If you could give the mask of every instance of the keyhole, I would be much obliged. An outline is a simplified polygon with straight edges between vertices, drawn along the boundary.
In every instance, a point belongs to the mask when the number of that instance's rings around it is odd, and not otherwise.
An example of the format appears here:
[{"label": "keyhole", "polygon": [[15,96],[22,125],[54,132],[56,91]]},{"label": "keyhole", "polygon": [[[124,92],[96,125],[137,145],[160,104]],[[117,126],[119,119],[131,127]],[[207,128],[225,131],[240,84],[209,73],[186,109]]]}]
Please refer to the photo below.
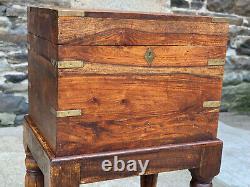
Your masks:
[{"label": "keyhole", "polygon": [[155,56],[154,53],[151,48],[148,48],[145,54],[145,59],[147,62],[150,67],[153,61]]}]

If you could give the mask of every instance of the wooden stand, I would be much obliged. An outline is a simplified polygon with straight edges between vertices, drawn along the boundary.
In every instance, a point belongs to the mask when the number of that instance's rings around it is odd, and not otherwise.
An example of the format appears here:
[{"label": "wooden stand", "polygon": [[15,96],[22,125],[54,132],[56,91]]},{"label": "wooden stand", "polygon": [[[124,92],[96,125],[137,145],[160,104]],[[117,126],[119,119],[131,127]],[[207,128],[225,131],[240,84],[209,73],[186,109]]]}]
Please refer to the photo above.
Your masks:
[{"label": "wooden stand", "polygon": [[157,179],[157,174],[161,172],[185,169],[190,169],[192,176],[191,187],[212,187],[212,180],[219,172],[221,160],[222,145],[222,141],[217,139],[208,141],[171,145],[149,148],[103,153],[62,157],[56,157],[51,150],[35,125],[26,122],[24,125],[24,145],[26,152],[26,165],[27,171],[25,179],[25,187],[76,187],[81,184],[108,180],[113,179],[139,175],[140,171],[128,172],[129,171],[117,172],[113,171],[107,172],[103,171],[101,165],[102,161],[107,159],[112,160],[114,156],[118,156],[122,160],[126,161],[131,160],[150,160],[145,176],[141,176],[141,187],[156,187]]}]

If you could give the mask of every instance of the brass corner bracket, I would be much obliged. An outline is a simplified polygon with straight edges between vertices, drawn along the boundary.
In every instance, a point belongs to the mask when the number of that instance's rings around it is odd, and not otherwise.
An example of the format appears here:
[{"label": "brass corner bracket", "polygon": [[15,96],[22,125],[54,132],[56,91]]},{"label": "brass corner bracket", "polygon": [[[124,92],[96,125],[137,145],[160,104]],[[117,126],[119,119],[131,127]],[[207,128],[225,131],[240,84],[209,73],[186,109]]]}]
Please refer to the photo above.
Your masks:
[{"label": "brass corner bracket", "polygon": [[82,61],[75,61],[77,60],[69,61],[71,60],[65,61],[59,61],[52,59],[51,62],[51,64],[55,67],[59,69],[74,68],[79,68],[84,66],[84,62]]},{"label": "brass corner bracket", "polygon": [[228,19],[224,17],[213,17],[212,20],[213,23],[228,23]]},{"label": "brass corner bracket", "polygon": [[208,66],[221,66],[225,65],[226,61],[225,59],[209,59],[208,62]]},{"label": "brass corner bracket", "polygon": [[82,111],[78,109],[74,110],[67,110],[61,111],[57,111],[53,108],[51,106],[50,112],[51,110],[52,114],[59,118],[64,117],[80,116],[82,115]]},{"label": "brass corner bracket", "polygon": [[61,17],[85,17],[85,12],[81,10],[77,10],[65,9],[58,9],[58,16]]},{"label": "brass corner bracket", "polygon": [[204,101],[203,103],[203,107],[206,108],[213,108],[220,107],[221,103],[220,101]]}]

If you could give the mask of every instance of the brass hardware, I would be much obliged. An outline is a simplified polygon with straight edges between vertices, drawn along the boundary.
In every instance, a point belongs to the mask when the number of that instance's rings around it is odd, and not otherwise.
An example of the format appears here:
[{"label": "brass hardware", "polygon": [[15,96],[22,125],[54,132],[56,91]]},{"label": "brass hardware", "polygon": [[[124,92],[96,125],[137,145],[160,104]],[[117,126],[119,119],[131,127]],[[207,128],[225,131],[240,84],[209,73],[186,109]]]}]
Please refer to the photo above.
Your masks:
[{"label": "brass hardware", "polygon": [[152,49],[150,48],[149,47],[145,53],[145,57],[144,55],[146,62],[147,60],[148,65],[151,66],[153,61],[155,57],[155,55]]},{"label": "brass hardware", "polygon": [[212,22],[217,23],[224,23],[222,22],[228,23],[228,19],[224,17],[213,17],[212,20]]},{"label": "brass hardware", "polygon": [[53,59],[51,61],[52,67],[53,65],[56,69],[57,67],[57,61]]},{"label": "brass hardware", "polygon": [[73,10],[67,9],[69,10],[65,9],[58,9],[58,16],[61,17],[61,16],[64,17],[83,17],[85,16],[85,12],[80,10]]},{"label": "brass hardware", "polygon": [[52,113],[52,114],[57,115],[55,116],[59,118],[63,117],[78,116],[82,115],[82,114],[81,110],[69,110],[61,111],[57,111],[53,108],[51,106],[51,109],[50,109]]},{"label": "brass hardware", "polygon": [[225,65],[225,61],[226,63],[225,59],[209,59],[208,61],[208,65],[211,66],[221,66]]},{"label": "brass hardware", "polygon": [[59,69],[70,68],[79,68],[84,66],[84,62],[82,61],[57,61],[52,59],[51,62],[53,66]]},{"label": "brass hardware", "polygon": [[209,108],[220,107],[221,102],[219,101],[207,101],[203,102],[203,107],[205,108]]}]

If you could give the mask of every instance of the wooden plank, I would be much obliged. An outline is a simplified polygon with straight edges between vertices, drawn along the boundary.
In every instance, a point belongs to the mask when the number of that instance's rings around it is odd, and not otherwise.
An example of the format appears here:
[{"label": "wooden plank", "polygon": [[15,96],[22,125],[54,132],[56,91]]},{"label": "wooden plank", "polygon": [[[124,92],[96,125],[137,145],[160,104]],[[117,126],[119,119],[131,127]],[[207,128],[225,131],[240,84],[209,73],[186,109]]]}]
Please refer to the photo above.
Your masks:
[{"label": "wooden plank", "polygon": [[[204,17],[183,16],[169,15],[156,15],[132,13],[92,12],[86,12],[84,17],[58,17],[58,13],[57,10],[50,9],[28,8],[28,32],[50,41],[55,44],[88,45],[202,45],[209,45],[226,46],[228,38],[227,39],[228,23],[213,23],[212,18]],[[193,23],[189,24],[191,20]]]},{"label": "wooden plank", "polygon": [[[24,135],[30,149],[35,158],[38,163],[40,168],[42,168],[45,175],[45,186],[49,186],[48,182],[52,181],[55,183],[66,180],[66,185],[70,180],[73,184],[80,179],[83,184],[95,182],[138,175],[142,171],[139,169],[133,172],[126,171],[116,172],[112,170],[108,173],[102,170],[102,162],[105,160],[113,160],[114,156],[118,156],[118,158],[126,162],[130,160],[140,160],[144,163],[149,159],[149,163],[145,174],[154,174],[162,172],[184,169],[192,169],[204,167],[209,170],[203,170],[209,174],[214,174],[214,172],[218,170],[221,153],[222,142],[217,139],[206,141],[169,145],[147,148],[128,150],[123,150],[112,152],[107,152],[81,155],[77,155],[62,157],[56,157],[50,156],[50,149],[43,143],[39,142],[39,140],[43,139],[40,134],[34,123],[30,123],[29,119],[24,127],[25,127]],[[211,155],[216,155],[216,157],[211,157]],[[212,170],[208,169],[211,165]],[[72,177],[76,180],[72,181]],[[48,173],[49,166],[51,166]]]},{"label": "wooden plank", "polygon": [[169,66],[167,67],[176,66],[201,66],[214,65],[208,62],[214,60],[218,61],[219,59],[224,60],[226,52],[226,48],[219,46],[79,46],[61,45],[57,46],[48,41],[36,36],[29,34],[28,39],[31,50],[48,59],[49,60],[54,59],[54,60],[58,59],[62,61],[70,61],[81,60],[85,62],[93,63],[112,64],[126,65],[141,66],[150,66],[145,59],[145,54],[148,48],[149,48],[154,52],[155,56],[151,66]]},{"label": "wooden plank", "polygon": [[30,48],[30,51],[32,51],[49,60],[50,61],[52,59],[58,59],[58,46],[47,40],[40,38],[42,37],[37,37],[36,35],[32,34],[28,34],[27,36],[29,48]]},{"label": "wooden plank", "polygon": [[151,67],[168,67],[203,66],[208,66],[208,59],[217,59],[219,58],[224,59],[225,57],[226,51],[225,47],[199,46],[125,46],[73,46],[59,46],[58,51],[58,56],[59,60],[81,60],[85,62],[93,63],[112,64],[122,65],[141,66],[150,66],[145,59],[145,55],[146,51],[150,48],[153,52],[155,56],[151,65]]},{"label": "wooden plank", "polygon": [[[87,158],[82,160],[81,169],[81,180],[83,184],[93,182],[103,181],[108,180],[127,177],[134,176],[138,175],[141,171],[140,170],[132,172],[124,171],[120,172],[116,172],[112,170],[107,174],[107,172],[103,171],[101,166],[103,160],[107,160],[114,161],[114,156],[118,156],[119,159],[125,161],[125,163],[130,160],[142,160],[143,164],[147,160],[149,160],[149,164],[145,174],[156,174],[162,172],[178,170],[183,169],[189,169],[199,167],[199,164],[202,163],[201,158],[202,153],[204,149],[209,155],[216,154],[219,158],[222,157],[218,155],[217,147],[221,147],[221,141],[217,140],[208,141],[186,144],[181,144],[166,146],[137,150],[139,151],[124,151],[116,152],[108,154],[102,154]],[[206,159],[210,159],[210,163],[214,164],[213,160],[215,160],[218,158],[211,157],[206,157]],[[207,168],[211,168],[208,165]]]},{"label": "wooden plank", "polygon": [[40,169],[43,173],[45,175],[49,174],[50,168],[50,164],[51,160],[55,157],[53,151],[50,147],[46,140],[44,138],[40,133],[39,129],[37,127],[34,123],[29,116],[25,116],[24,125],[24,142],[24,146],[28,147],[28,148],[31,152],[33,157],[37,163]]},{"label": "wooden plank", "polygon": [[56,155],[59,156],[66,156],[83,154],[98,153],[109,151],[124,150],[165,145],[171,144],[193,142],[207,140],[209,140],[216,137],[218,118],[218,113],[210,113],[207,109],[198,113],[193,112],[185,113],[172,112],[171,114],[150,116],[117,120],[95,121],[89,122],[79,117],[71,117],[63,119],[58,119],[58,123],[57,127],[58,131],[57,138],[58,143]]},{"label": "wooden plank", "polygon": [[90,63],[85,63],[83,68],[73,68],[59,69],[58,71],[58,75],[59,77],[70,76],[91,75],[127,75],[131,74],[142,75],[153,75],[157,74],[160,75],[183,74],[187,74],[199,76],[204,77],[212,77],[223,78],[224,67],[223,66],[201,67],[135,67],[131,66],[115,65],[104,64]]},{"label": "wooden plank", "polygon": [[90,153],[123,149],[137,148],[143,146],[161,145],[179,142],[177,143],[205,140],[216,136],[218,117],[218,110],[203,108],[203,101],[215,100],[220,100],[222,79],[207,76],[203,77],[187,74],[174,74],[164,75],[144,76],[138,75],[116,76],[106,76],[96,75],[88,76],[60,77],[58,87],[58,106],[60,110],[72,109],[77,108],[82,110],[82,116],[78,117],[69,117],[58,119],[58,129],[57,141],[58,139],[57,155],[68,154],[73,154]]},{"label": "wooden plank", "polygon": [[[87,118],[91,117],[90,120],[97,114],[105,114],[109,113],[120,116],[119,113],[125,117],[125,114],[131,113],[135,114],[143,110],[145,115],[147,110],[150,114],[153,110],[156,113],[166,107],[170,110],[175,110],[183,108],[183,102],[192,106],[195,104],[203,108],[203,101],[215,101],[220,100],[221,79],[208,76],[203,76],[181,73],[173,73],[168,75],[151,75],[147,76],[139,75],[128,75],[120,76],[110,75],[75,76],[59,77],[58,88],[58,110],[68,110],[72,108],[82,109]],[[153,105],[155,109],[144,108],[144,106],[150,106]],[[188,101],[177,101],[180,99],[190,98]]]},{"label": "wooden plank", "polygon": [[57,76],[53,66],[45,59],[35,53],[36,52],[29,51],[28,59],[29,81],[29,114],[37,125],[40,130],[49,143],[53,150],[55,150],[56,144],[56,117],[50,112],[50,107],[57,108]]},{"label": "wooden plank", "polygon": [[31,7],[29,7],[27,12],[28,18],[27,28],[29,33],[32,33],[36,35],[46,39],[52,42],[53,43],[58,43],[58,19],[57,12],[56,10],[39,8]]},{"label": "wooden plank", "polygon": [[[99,18],[77,17],[59,17],[58,22],[58,27],[59,31],[58,40],[59,44],[72,44],[85,45],[86,39],[88,42],[92,39],[92,44],[96,45],[97,41],[102,45],[164,45],[163,41],[169,36],[165,34],[179,34],[218,35],[226,37],[228,32],[228,23],[217,23],[197,22],[193,22],[191,25],[190,22],[182,21],[141,20],[133,19],[134,20],[128,19]],[[158,41],[162,39],[162,42]],[[135,40],[139,40],[138,42]]]},{"label": "wooden plank", "polygon": [[[104,34],[99,34],[87,36],[78,40],[71,41],[67,43],[63,43],[61,44],[74,45],[98,45],[96,46],[103,45],[112,45],[116,46],[125,45],[160,45],[175,46],[173,45],[182,46],[221,46],[225,47],[228,41],[228,37],[226,36],[211,35],[197,34],[182,34],[170,33],[166,34],[156,33],[143,33],[136,30],[132,32],[126,31],[126,37],[124,37],[121,33],[117,32],[109,31]],[[40,47],[41,50],[46,50],[47,48]],[[51,43],[44,39],[42,43],[46,42]],[[30,33],[27,35],[35,35]],[[56,45],[54,44],[50,44],[51,46]],[[131,38],[129,40],[125,38]]]}]

